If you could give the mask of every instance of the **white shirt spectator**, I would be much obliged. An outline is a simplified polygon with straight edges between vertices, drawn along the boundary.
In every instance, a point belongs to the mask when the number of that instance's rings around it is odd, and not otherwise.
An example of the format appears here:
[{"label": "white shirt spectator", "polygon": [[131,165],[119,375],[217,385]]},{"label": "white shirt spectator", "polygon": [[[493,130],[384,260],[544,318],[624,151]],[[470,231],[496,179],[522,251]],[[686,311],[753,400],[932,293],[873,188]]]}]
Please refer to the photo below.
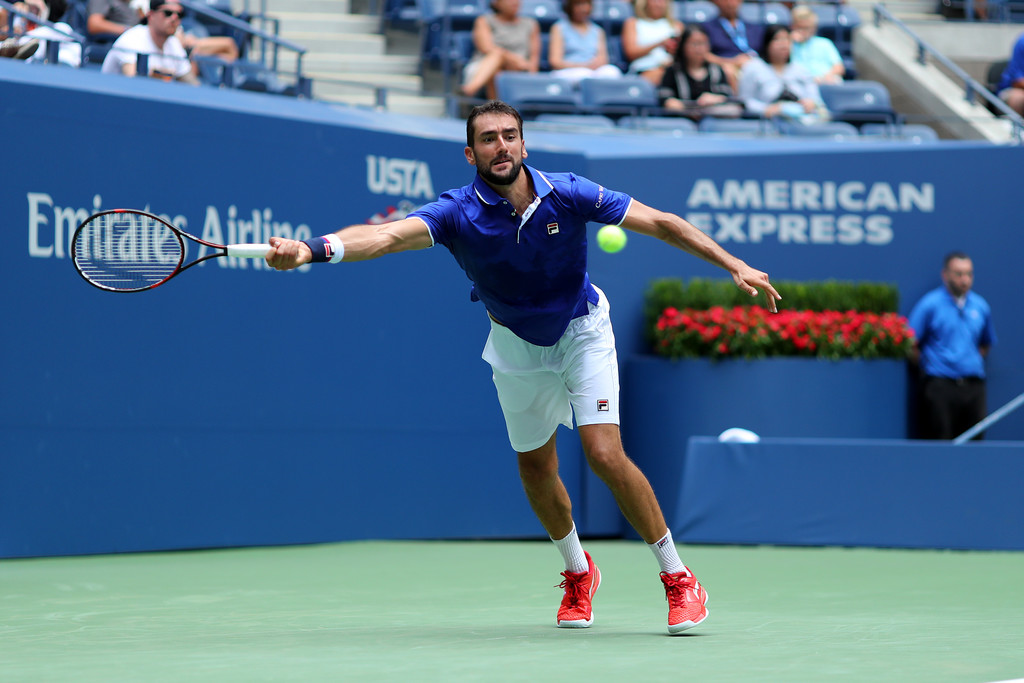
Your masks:
[{"label": "white shirt spectator", "polygon": [[154,71],[178,78],[191,74],[191,65],[186,52],[177,36],[169,36],[165,42],[162,50],[157,47],[147,25],[137,25],[125,31],[114,43],[103,62],[101,73],[123,74],[122,67],[127,63],[135,63],[140,53],[149,55],[148,66],[151,75]]},{"label": "white shirt spectator", "polygon": [[60,22],[54,25],[59,30],[55,30],[47,26],[38,26],[26,34],[21,41],[23,43],[33,38],[41,41],[40,47],[27,61],[43,61],[46,57],[46,41],[59,41],[58,58],[59,63],[67,66],[76,67],[81,66],[81,45],[75,42],[67,35],[59,31],[71,32],[72,28],[68,24]]}]

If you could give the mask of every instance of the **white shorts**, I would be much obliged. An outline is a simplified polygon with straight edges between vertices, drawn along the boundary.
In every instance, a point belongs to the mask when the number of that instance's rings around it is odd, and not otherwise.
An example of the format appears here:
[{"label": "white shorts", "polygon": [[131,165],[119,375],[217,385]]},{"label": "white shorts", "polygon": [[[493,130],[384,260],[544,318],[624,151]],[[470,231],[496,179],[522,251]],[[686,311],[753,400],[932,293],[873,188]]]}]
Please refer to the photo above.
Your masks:
[{"label": "white shorts", "polygon": [[619,423],[619,384],[617,358],[607,299],[598,289],[599,303],[589,305],[590,313],[572,320],[560,340],[552,347],[538,346],[522,340],[507,328],[494,321],[482,356],[491,366],[511,445],[516,452],[531,451],[546,444],[560,423],[572,429],[574,414],[577,425]]}]

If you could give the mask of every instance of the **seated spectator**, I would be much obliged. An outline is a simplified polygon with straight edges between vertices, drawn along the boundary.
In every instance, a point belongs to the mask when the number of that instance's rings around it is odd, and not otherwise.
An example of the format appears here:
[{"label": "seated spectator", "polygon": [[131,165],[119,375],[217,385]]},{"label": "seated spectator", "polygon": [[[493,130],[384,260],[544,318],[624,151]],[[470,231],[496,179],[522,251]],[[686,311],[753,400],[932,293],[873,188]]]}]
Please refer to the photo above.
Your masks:
[{"label": "seated spectator", "polygon": [[101,69],[101,73],[118,73],[128,76],[136,76],[138,54],[148,55],[148,76],[165,80],[175,80],[198,85],[198,81],[194,74],[187,54],[177,35],[185,9],[174,0],[151,0],[151,8],[142,24],[129,28],[118,37],[105,58]]},{"label": "seated spectator", "polygon": [[539,24],[534,18],[519,16],[521,0],[491,0],[491,11],[476,18],[473,29],[474,54],[464,69],[462,92],[467,96],[475,96],[484,89],[488,99],[496,99],[495,76],[502,71],[515,71],[535,73],[539,70],[541,42]]},{"label": "seated spectator", "polygon": [[721,67],[708,61],[709,47],[708,37],[699,25],[686,26],[679,41],[673,64],[666,69],[658,91],[661,106],[668,110],[681,112],[688,117],[698,120],[706,115],[726,117],[739,117],[742,113],[742,106],[729,100],[735,95]]},{"label": "seated spectator", "polygon": [[55,28],[43,25],[31,26],[20,40],[20,44],[24,45],[36,40],[41,46],[26,60],[36,62],[47,59],[46,43],[50,41],[56,41],[60,43],[57,53],[58,63],[68,66],[77,67],[81,66],[81,46],[68,35],[74,31],[69,24],[61,21],[67,10],[66,0],[27,0],[28,6],[43,4],[43,12],[36,15],[52,22]]},{"label": "seated spectator", "polygon": [[564,0],[563,9],[566,16],[560,19],[551,27],[548,59],[553,75],[576,82],[585,78],[620,78],[622,74],[618,67],[609,63],[606,38],[604,30],[591,20],[592,0]]},{"label": "seated spectator", "polygon": [[88,15],[86,28],[90,36],[111,35],[119,35],[129,28],[139,24],[141,18],[141,13],[131,6],[128,0],[88,0],[87,11]]},{"label": "seated spectator", "polygon": [[1008,106],[1019,114],[1024,115],[1024,33],[1015,42],[1009,62],[1001,77],[997,90],[997,94]]},{"label": "seated spectator", "polygon": [[812,9],[805,5],[799,5],[791,11],[792,62],[803,65],[812,75],[818,84],[840,84],[846,71],[843,59],[834,43],[827,38],[816,35],[818,26],[818,17]]},{"label": "seated spectator", "polygon": [[623,52],[629,63],[628,72],[642,76],[656,86],[660,84],[665,70],[672,62],[679,36],[684,28],[683,24],[672,17],[672,6],[670,0],[635,0],[635,16],[627,18],[624,22],[621,35]]},{"label": "seated spectator", "polygon": [[[151,7],[147,8],[148,0],[88,0],[88,9],[87,30],[91,36],[112,35],[120,35],[130,28],[138,25]],[[238,46],[232,37],[224,36],[195,36],[182,31],[179,24],[178,38],[189,55],[218,57],[227,62],[235,61],[239,56]],[[193,66],[193,74],[198,73],[198,66]]]},{"label": "seated spectator", "polygon": [[770,25],[764,33],[764,44],[758,58],[748,60],[740,72],[739,96],[747,112],[767,118],[782,117],[806,123],[827,120],[828,116],[817,85],[812,75],[802,66],[791,62],[791,42],[789,28],[779,25]]},{"label": "seated spectator", "polygon": [[739,15],[743,0],[713,0],[719,11],[719,17],[705,22],[702,26],[709,38],[711,55],[708,60],[723,67],[726,75],[734,89],[738,90],[739,72],[749,59],[756,58],[764,43],[764,29],[761,25],[746,24]]},{"label": "seated spectator", "polygon": [[[38,40],[24,37],[28,31],[33,29],[37,26],[25,17],[15,14],[12,21],[6,9],[0,7],[0,37],[5,38],[0,44],[0,58],[8,58],[20,60],[29,60],[38,50],[41,44]],[[48,8],[42,0],[28,0],[24,2],[13,2],[15,9],[46,19],[48,15]]]}]

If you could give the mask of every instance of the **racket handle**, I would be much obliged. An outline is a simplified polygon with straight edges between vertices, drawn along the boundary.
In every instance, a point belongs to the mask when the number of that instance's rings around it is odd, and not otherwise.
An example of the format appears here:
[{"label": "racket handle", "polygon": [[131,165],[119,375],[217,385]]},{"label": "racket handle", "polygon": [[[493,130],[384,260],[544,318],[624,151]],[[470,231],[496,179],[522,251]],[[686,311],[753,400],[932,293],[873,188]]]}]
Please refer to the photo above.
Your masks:
[{"label": "racket handle", "polygon": [[268,244],[235,244],[226,246],[227,255],[232,257],[247,258],[257,258],[261,259],[265,257],[267,253],[272,247]]}]

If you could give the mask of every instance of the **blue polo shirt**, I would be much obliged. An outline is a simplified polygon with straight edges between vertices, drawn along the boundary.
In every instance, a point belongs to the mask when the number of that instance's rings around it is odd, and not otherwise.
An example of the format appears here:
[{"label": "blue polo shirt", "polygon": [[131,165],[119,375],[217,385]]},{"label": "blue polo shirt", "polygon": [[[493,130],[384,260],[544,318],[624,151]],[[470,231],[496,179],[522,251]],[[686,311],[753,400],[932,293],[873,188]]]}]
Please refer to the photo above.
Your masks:
[{"label": "blue polo shirt", "polygon": [[944,285],[927,293],[913,308],[908,319],[909,326],[915,331],[921,353],[921,367],[925,375],[957,379],[968,377],[985,377],[984,362],[979,350],[980,346],[995,346],[996,340],[989,304],[980,296],[972,291],[967,292],[964,308],[960,308]]},{"label": "blue polo shirt", "polygon": [[444,193],[436,200],[409,214],[425,221],[434,242],[446,246],[473,283],[471,298],[483,301],[488,312],[522,339],[536,345],[551,346],[557,343],[572,319],[588,313],[588,302],[597,304],[598,296],[587,275],[587,223],[620,224],[625,217],[632,197],[607,189],[573,173],[543,173],[524,165],[523,170],[529,173],[539,203],[524,222],[511,205],[477,175],[473,183]]}]

